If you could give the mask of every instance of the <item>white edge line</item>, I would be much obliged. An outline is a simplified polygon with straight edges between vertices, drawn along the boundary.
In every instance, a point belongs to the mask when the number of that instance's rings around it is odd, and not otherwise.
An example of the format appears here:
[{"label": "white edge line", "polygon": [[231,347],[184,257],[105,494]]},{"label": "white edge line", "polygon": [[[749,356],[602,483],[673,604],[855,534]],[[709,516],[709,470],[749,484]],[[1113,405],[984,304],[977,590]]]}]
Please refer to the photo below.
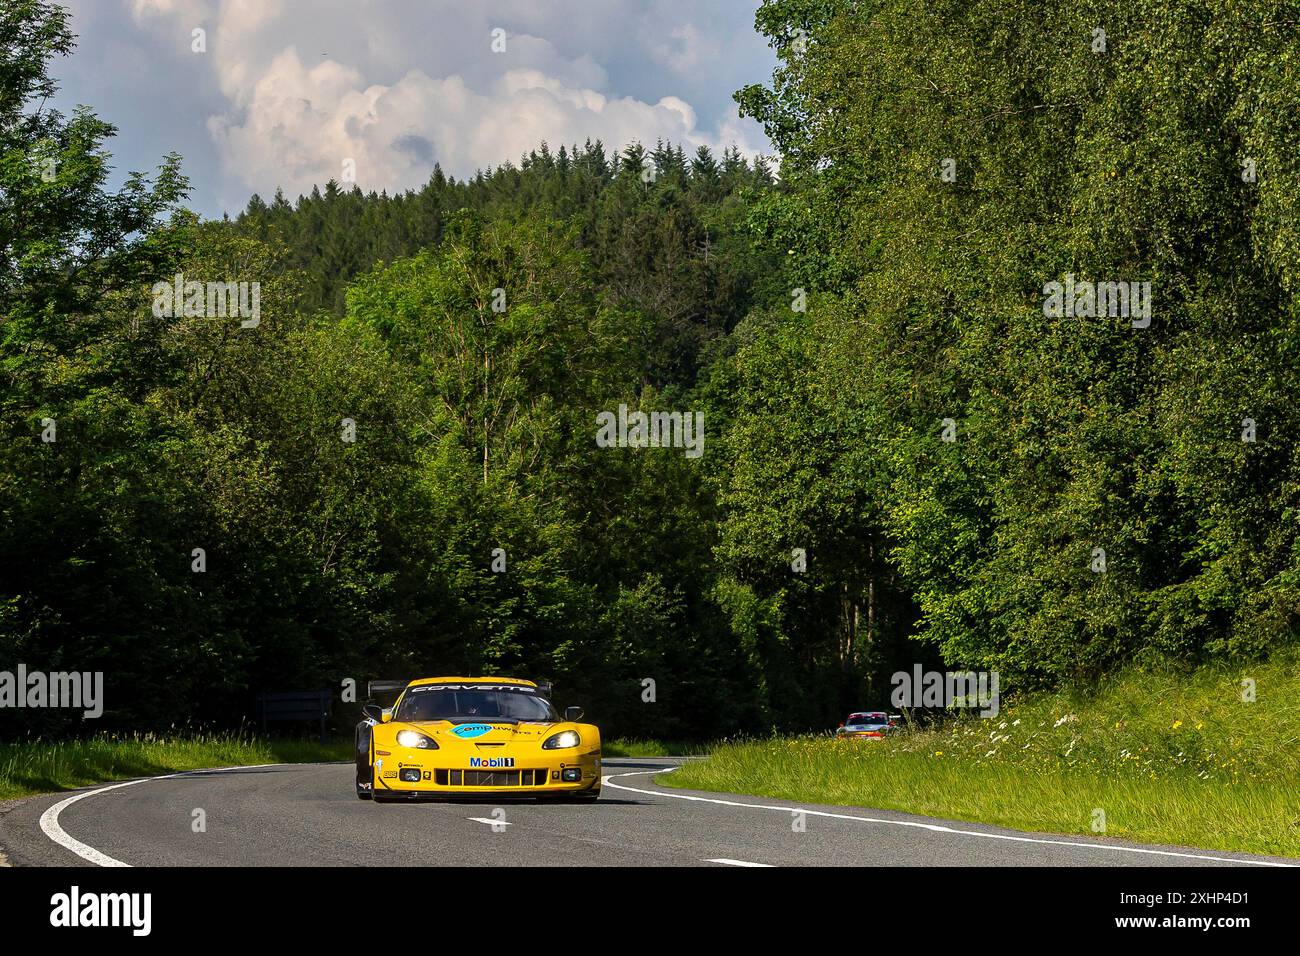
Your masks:
[{"label": "white edge line", "polygon": [[774,865],[769,864],[724,858],[707,859],[704,862],[740,867],[753,868],[770,868]]},{"label": "white edge line", "polygon": [[114,790],[151,781],[225,771],[283,766],[283,764],[264,764],[194,770],[132,780],[78,793],[51,806],[43,813],[39,821],[41,829],[52,841],[91,863],[103,867],[132,867],[127,863],[116,859],[70,836],[59,823],[59,817],[62,811],[78,801]]},{"label": "white edge line", "polygon": [[974,831],[939,825],[911,821],[876,818],[808,809],[795,806],[773,806],[674,793],[661,790],[647,790],[611,783],[612,778],[669,772],[676,767],[608,775],[602,778],[602,785],[615,789],[650,795],[729,806],[789,813],[797,811],[806,815],[916,828],[937,832],[1013,842],[1056,845],[1089,849],[1173,857],[1227,863],[1286,868],[1294,868],[1296,864],[1262,860],[1233,858],[1090,842],[1059,840]]},{"label": "white edge line", "polygon": [[[1163,856],[1247,865],[1293,868],[1295,864],[1261,860],[1232,858],[1099,843],[1057,840],[981,832],[919,822],[875,818],[795,807],[754,804],[659,791],[645,790],[612,783],[613,778],[670,772],[677,768],[668,767],[603,776],[602,785],[629,792],[721,805],[786,813],[797,811],[813,816],[917,828],[931,831],[1012,842],[1068,846],[1078,848]],[[106,867],[131,867],[70,836],[59,824],[59,816],[64,809],[80,800],[118,789],[151,781],[235,770],[258,769],[286,764],[263,764],[186,771],[118,783],[74,795],[51,806],[40,817],[40,828],[52,841],[95,865]],[[707,862],[725,862],[720,859]]]}]

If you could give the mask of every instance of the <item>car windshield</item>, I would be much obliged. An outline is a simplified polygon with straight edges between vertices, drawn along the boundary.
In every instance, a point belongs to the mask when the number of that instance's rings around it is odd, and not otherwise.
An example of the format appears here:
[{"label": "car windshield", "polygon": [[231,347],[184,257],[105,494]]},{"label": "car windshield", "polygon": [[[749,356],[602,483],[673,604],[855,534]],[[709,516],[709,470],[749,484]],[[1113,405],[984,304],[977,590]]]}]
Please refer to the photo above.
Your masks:
[{"label": "car windshield", "polygon": [[556,713],[550,703],[537,695],[533,688],[516,688],[496,686],[428,685],[409,688],[398,705],[393,719],[400,721],[469,720],[553,721],[557,719]]},{"label": "car windshield", "polygon": [[887,725],[887,717],[884,715],[855,714],[850,716],[847,722],[847,726],[880,726]]}]

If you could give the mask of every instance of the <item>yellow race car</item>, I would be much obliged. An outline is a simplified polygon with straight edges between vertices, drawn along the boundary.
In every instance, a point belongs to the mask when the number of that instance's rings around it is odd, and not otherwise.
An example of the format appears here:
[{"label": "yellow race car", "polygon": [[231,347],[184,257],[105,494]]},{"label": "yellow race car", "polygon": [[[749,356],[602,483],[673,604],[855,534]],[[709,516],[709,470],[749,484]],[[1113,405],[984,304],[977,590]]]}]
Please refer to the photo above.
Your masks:
[{"label": "yellow race car", "polygon": [[598,727],[580,722],[583,709],[569,706],[561,720],[550,700],[549,687],[526,680],[500,677],[437,677],[404,682],[371,682],[371,691],[402,688],[392,708],[366,703],[356,735],[356,796],[381,802],[458,795],[526,796],[595,802],[601,790],[601,742]]}]

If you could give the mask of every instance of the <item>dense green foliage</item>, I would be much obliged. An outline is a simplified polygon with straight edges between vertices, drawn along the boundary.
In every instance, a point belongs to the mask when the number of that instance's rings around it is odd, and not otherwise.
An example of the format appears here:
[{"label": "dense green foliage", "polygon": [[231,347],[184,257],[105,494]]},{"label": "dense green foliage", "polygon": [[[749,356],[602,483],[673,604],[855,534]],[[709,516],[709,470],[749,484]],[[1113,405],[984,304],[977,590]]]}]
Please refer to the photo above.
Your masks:
[{"label": "dense green foliage", "polygon": [[[1186,660],[1261,652],[1291,637],[1296,624],[1297,350],[1300,340],[1295,291],[1299,114],[1279,104],[1295,101],[1300,57],[1295,3],[1203,3],[839,2],[784,0],[764,5],[758,20],[789,56],[772,89],[745,90],[740,99],[772,132],[791,191],[763,201],[774,231],[807,260],[801,267],[824,292],[788,362],[831,394],[838,451],[828,451],[820,473],[852,475],[853,510],[919,606],[921,633],[953,663],[997,668],[1014,680],[1090,679],[1147,650]],[[1044,291],[1068,275],[1095,281],[1151,282],[1150,327],[1119,317],[1048,317]],[[956,442],[941,442],[944,418],[955,426]],[[790,48],[800,29],[809,36],[804,54]]]},{"label": "dense green foliage", "polygon": [[[770,0],[756,18],[783,58],[771,84],[737,94],[783,155],[780,183],[764,162],[673,147],[547,147],[463,182],[434,169],[425,188],[389,197],[329,183],[296,201],[254,199],[234,221],[200,222],[186,211],[177,158],[108,192],[105,123],[44,109],[51,60],[72,44],[57,7],[21,0],[0,15],[0,666],[105,671],[108,726],[231,725],[249,713],[256,691],[455,671],[546,676],[612,733],[673,739],[824,725],[850,708],[883,704],[891,671],[914,663],[1000,669],[1005,687],[1090,680],[1147,653],[1186,663],[1264,655],[1292,638],[1300,593],[1296,492],[1300,139],[1296,4],[1181,4]],[[620,408],[705,413],[705,451],[597,446],[596,414]],[[1050,317],[1044,284],[1065,278],[1152,284],[1152,319]],[[151,286],[179,274],[200,282],[260,282],[260,322],[158,312]],[[5,714],[0,733],[67,729],[67,712]]]}]

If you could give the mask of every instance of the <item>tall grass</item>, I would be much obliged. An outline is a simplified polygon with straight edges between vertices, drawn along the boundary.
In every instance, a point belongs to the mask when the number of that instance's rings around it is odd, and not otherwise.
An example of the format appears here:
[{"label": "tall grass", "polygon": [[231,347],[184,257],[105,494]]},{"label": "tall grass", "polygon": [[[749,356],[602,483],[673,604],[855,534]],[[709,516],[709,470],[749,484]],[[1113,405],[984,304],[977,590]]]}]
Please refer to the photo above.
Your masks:
[{"label": "tall grass", "polygon": [[602,740],[602,756],[618,758],[688,756],[707,753],[710,748],[708,744],[649,739],[617,738],[619,739]]},{"label": "tall grass", "polygon": [[[1008,704],[995,718],[957,717],[930,729],[908,729],[882,741],[839,741],[827,736],[723,744],[709,756],[661,779],[665,785],[756,794],[805,802],[867,806],[1065,834],[1096,834],[1103,813],[1105,835],[1162,843],[1300,857],[1300,668],[1293,653],[1253,667],[1182,672],[1171,668],[1130,669],[1092,689],[1031,696]],[[1256,700],[1243,700],[1243,679],[1254,681]]]},{"label": "tall grass", "polygon": [[121,737],[105,735],[79,740],[0,743],[0,799],[10,799],[38,793],[65,790],[102,782],[188,770],[237,765],[345,760],[351,757],[350,742],[323,744],[307,740],[261,739],[245,735],[197,733],[174,737],[145,734]]}]

